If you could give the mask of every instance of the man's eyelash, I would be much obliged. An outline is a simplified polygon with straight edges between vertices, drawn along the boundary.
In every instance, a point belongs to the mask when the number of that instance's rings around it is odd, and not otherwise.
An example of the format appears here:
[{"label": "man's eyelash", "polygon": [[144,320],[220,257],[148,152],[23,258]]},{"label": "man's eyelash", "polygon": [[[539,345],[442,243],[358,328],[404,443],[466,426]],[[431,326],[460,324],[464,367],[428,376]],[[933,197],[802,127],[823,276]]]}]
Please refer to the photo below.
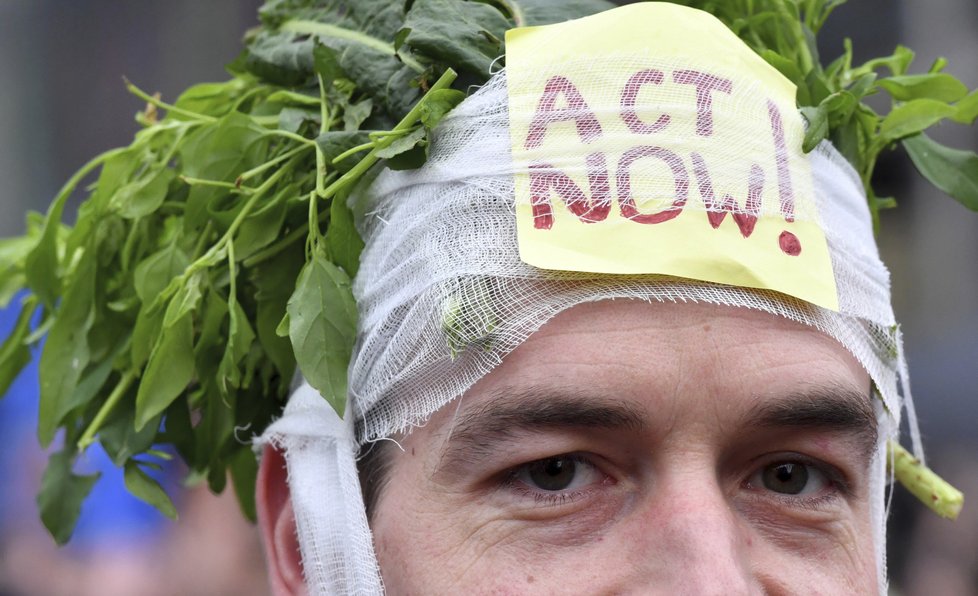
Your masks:
[{"label": "man's eyelash", "polygon": [[[758,499],[774,499],[786,507],[806,509],[816,511],[825,505],[839,498],[850,498],[853,494],[852,486],[844,473],[834,466],[825,462],[797,453],[786,453],[766,458],[753,467],[750,475],[742,484],[747,488],[753,489]],[[750,479],[757,470],[780,462],[791,462],[804,465],[814,469],[823,474],[828,482],[827,490],[820,494],[810,495],[796,495],[780,494],[769,490],[765,490],[763,486],[751,486]]]},{"label": "man's eyelash", "polygon": [[508,485],[509,489],[525,497],[533,499],[538,505],[554,507],[577,501],[582,498],[586,498],[593,489],[589,488],[584,490],[578,489],[566,492],[546,492],[530,488],[517,480],[515,476],[511,476]]},{"label": "man's eyelash", "polygon": [[[581,488],[559,491],[547,491],[529,486],[519,478],[522,471],[535,464],[549,458],[543,458],[515,466],[506,471],[502,481],[503,487],[524,497],[533,499],[538,505],[554,507],[574,502],[580,499],[585,498],[594,490],[594,484]],[[599,468],[588,458],[580,454],[562,454],[551,457],[565,458],[577,464],[591,467],[601,473]]]}]

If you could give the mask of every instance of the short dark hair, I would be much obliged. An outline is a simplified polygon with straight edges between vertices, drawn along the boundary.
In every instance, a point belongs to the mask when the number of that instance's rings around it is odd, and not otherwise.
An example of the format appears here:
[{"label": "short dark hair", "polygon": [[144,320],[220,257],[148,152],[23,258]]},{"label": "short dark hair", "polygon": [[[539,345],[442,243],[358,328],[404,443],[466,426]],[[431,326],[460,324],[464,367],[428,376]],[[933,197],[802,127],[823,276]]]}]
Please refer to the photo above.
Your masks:
[{"label": "short dark hair", "polygon": [[361,447],[357,461],[357,468],[368,521],[372,521],[372,516],[381,493],[388,479],[391,461],[390,452],[391,447],[388,441],[379,441],[371,443],[367,443]]}]

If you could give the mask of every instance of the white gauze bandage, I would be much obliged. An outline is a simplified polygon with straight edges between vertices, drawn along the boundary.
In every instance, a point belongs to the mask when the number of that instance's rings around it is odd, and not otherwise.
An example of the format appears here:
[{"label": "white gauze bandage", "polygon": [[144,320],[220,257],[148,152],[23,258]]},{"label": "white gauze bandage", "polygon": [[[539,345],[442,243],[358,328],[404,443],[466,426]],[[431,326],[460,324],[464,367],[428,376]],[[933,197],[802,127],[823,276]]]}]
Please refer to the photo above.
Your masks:
[{"label": "white gauze bandage", "polygon": [[[871,489],[880,587],[885,591],[885,443],[898,432],[901,410],[910,401],[901,341],[890,303],[889,275],[878,254],[864,192],[857,174],[827,142],[793,163],[780,157],[760,167],[767,188],[753,216],[791,226],[814,223],[824,234],[837,296],[837,311],[764,287],[746,287],[661,274],[613,274],[538,268],[521,260],[517,226],[518,180],[540,164],[513,149],[512,127],[531,130],[538,103],[516,114],[511,108],[507,71],[501,71],[448,115],[432,135],[430,158],[420,170],[402,172],[384,171],[370,187],[350,198],[365,245],[354,289],[359,311],[358,337],[350,367],[348,421],[341,423],[325,400],[312,398],[307,385],[295,393],[281,419],[262,437],[285,450],[307,583],[316,594],[372,594],[381,590],[354,465],[357,447],[406,432],[461,395],[553,316],[575,305],[600,300],[690,301],[755,309],[809,325],[838,340],[862,365],[875,383],[879,439]],[[665,148],[679,160],[634,159],[625,180],[610,159],[606,181],[596,177],[585,144],[554,157],[548,165],[562,173],[590,198],[607,182],[611,214],[619,212],[623,184],[630,184],[631,199],[640,213],[651,214],[677,208],[677,194],[687,192],[674,220],[701,218],[705,234],[727,226],[739,234],[733,215],[743,216],[750,184],[757,184],[752,155],[777,155],[777,134],[755,135],[741,120],[743,112],[717,99],[711,106],[714,126],[740,126],[740,142],[726,147],[726,159],[705,161],[692,134],[678,127],[655,130],[654,146]],[[665,73],[691,70],[680,50],[674,55],[619,52],[596,63],[594,56],[567,57],[559,67],[570,74],[600,71],[604,80],[621,82],[606,89],[613,101],[604,102],[587,95],[588,106],[559,105],[559,123],[568,135],[600,105],[617,105],[620,112],[600,114],[602,124],[621,115],[623,84],[636,72],[656,70]],[[666,97],[640,92],[625,107],[636,109],[643,122],[655,122],[654,114],[668,113],[675,122],[696,122],[704,107],[692,87],[669,89],[661,85]],[[814,195],[787,220],[778,198],[779,176],[806,177]],[[550,187],[551,211],[569,211],[575,189]],[[621,136],[620,144],[634,143],[634,129],[603,125],[603,137]],[[699,260],[697,238],[674,248],[693,261]],[[735,97],[765,103],[763,84]],[[708,199],[708,192],[733,195],[739,209]],[[586,219],[604,206],[594,201],[576,206]],[[757,126],[771,132],[770,109],[763,107]],[[725,216],[714,228],[709,213]],[[726,43],[741,43],[726,29]],[[749,234],[743,241],[767,241]],[[735,268],[737,263],[721,263],[719,268]],[[789,134],[786,142],[801,144]]]}]

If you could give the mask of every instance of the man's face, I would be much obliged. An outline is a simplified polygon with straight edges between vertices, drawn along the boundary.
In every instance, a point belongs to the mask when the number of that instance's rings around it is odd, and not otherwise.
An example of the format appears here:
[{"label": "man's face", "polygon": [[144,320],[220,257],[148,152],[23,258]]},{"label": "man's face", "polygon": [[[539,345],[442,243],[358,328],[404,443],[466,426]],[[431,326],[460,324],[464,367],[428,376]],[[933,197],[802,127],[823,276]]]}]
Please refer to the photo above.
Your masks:
[{"label": "man's face", "polygon": [[867,374],[840,344],[813,329],[763,313],[708,305],[608,301],[573,307],[547,323],[466,394],[402,440],[403,451],[391,449],[388,482],[380,494],[372,522],[383,578],[390,594],[636,593],[687,594],[874,594],[878,591],[867,482],[876,436]]}]

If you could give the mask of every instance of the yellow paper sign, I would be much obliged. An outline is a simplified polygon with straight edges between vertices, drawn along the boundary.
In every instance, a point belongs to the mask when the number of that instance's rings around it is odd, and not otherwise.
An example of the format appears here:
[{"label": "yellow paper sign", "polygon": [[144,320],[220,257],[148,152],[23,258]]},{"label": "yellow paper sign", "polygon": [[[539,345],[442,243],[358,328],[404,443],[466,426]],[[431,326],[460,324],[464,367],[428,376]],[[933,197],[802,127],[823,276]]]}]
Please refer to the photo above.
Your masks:
[{"label": "yellow paper sign", "polygon": [[506,34],[510,121],[520,253],[523,262],[545,269],[616,274],[663,274],[732,285],[775,290],[833,310],[838,310],[837,292],[825,236],[820,226],[809,162],[800,149],[805,127],[795,107],[795,86],[753,52],[720,22],[707,13],[673,4],[649,2],[625,6],[582,19],[547,26],[513,29]]}]

